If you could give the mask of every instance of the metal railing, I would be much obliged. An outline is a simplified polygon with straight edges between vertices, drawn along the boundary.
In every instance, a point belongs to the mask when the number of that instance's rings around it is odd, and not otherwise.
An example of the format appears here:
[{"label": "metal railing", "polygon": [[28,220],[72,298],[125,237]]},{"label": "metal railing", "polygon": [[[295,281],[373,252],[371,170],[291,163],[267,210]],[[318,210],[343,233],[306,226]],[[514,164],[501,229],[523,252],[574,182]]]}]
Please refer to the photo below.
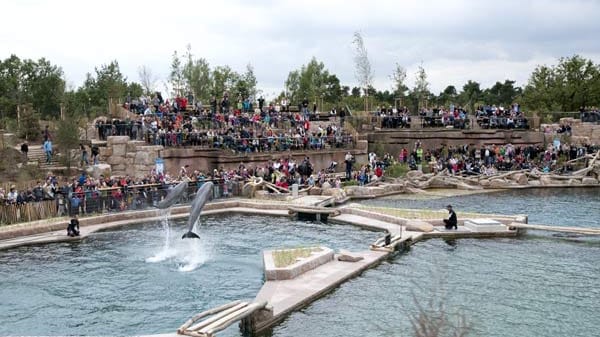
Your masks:
[{"label": "metal railing", "polygon": [[[131,210],[141,210],[153,208],[166,196],[170,188],[179,182],[173,182],[168,184],[150,184],[88,189],[78,193],[74,192],[57,193],[55,198],[38,201],[30,201],[8,204],[4,201],[0,206],[0,225],[6,225],[24,222],[28,222],[69,215],[77,214],[81,216],[114,212],[121,212]],[[243,181],[218,179],[208,179],[189,182],[187,194],[179,201],[186,204],[194,197],[195,193],[202,183],[212,181],[214,185],[212,199],[217,199],[242,195]],[[74,196],[79,200],[73,200]]]}]

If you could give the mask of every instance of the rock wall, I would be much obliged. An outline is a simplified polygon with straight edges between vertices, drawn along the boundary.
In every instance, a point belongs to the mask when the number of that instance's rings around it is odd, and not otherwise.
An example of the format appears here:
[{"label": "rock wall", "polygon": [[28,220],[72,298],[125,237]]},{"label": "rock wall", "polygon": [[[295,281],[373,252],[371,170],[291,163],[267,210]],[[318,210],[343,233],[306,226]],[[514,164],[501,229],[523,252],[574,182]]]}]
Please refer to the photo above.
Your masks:
[{"label": "rock wall", "polygon": [[155,166],[155,161],[163,147],[159,146],[149,145],[143,141],[136,141],[130,140],[128,136],[111,136],[107,138],[106,147],[100,147],[100,161],[105,162],[111,166],[112,175],[119,176],[129,175],[133,177],[141,177],[149,173]]},{"label": "rock wall", "polygon": [[252,153],[245,155],[231,155],[218,150],[193,148],[166,148],[159,153],[165,161],[165,169],[169,172],[178,172],[181,167],[188,164],[193,169],[197,169],[203,172],[209,172],[215,169],[223,168],[228,169],[237,169],[242,162],[247,167],[263,166],[270,160],[278,160],[281,158],[293,157],[298,163],[302,161],[305,156],[309,156],[312,163],[316,171],[328,167],[332,161],[338,162],[337,171],[341,172],[345,169],[344,162],[345,155],[349,150],[356,158],[357,162],[367,162],[367,147],[368,145],[366,140],[359,140],[355,148],[351,150],[343,149],[328,149],[304,152],[298,151],[283,151]]},{"label": "rock wall", "polygon": [[558,136],[561,138],[567,135],[562,134],[558,134],[553,131],[559,129],[561,125],[567,124],[571,125],[571,136],[569,137],[569,141],[577,145],[596,144],[600,144],[600,124],[597,124],[585,122],[581,122],[581,120],[569,117],[567,118],[561,118],[559,123],[547,124],[541,124],[541,130],[549,130],[550,132],[545,133],[546,142],[550,143]]}]

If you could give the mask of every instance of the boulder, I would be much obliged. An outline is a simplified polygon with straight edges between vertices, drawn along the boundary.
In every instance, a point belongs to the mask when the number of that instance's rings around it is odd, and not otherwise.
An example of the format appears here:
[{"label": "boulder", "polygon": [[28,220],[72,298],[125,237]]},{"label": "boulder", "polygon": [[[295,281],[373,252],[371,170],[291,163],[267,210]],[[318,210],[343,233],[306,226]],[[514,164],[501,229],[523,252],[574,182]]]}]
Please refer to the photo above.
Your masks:
[{"label": "boulder", "polygon": [[120,144],[125,145],[129,142],[130,139],[129,136],[111,136],[107,137],[107,146],[112,146],[116,144]]},{"label": "boulder", "polygon": [[594,178],[590,177],[584,177],[582,180],[582,184],[587,185],[594,185],[598,184],[598,180]]},{"label": "boulder", "polygon": [[334,200],[340,200],[345,198],[346,196],[346,194],[344,190],[340,188],[329,188],[331,189],[323,190],[323,191],[322,195],[331,196],[332,196],[336,199]]},{"label": "boulder", "polygon": [[[11,133],[6,133],[2,135],[2,141],[3,145],[6,149],[8,147],[13,147],[17,145],[17,137],[15,134]],[[32,147],[32,144],[29,144],[30,148]]]},{"label": "boulder", "polygon": [[423,172],[421,171],[415,170],[411,170],[406,173],[406,178],[412,180],[420,178],[423,176]]},{"label": "boulder", "polygon": [[124,157],[126,154],[126,144],[116,144],[112,146],[113,151],[112,155],[115,156]]},{"label": "boulder", "polygon": [[134,160],[136,164],[143,165],[150,165],[154,164],[155,158],[152,158],[148,152],[136,152],[135,154],[135,158]]},{"label": "boulder", "polygon": [[520,173],[516,173],[518,174],[513,175],[512,179],[518,184],[521,185],[527,185],[528,183],[528,178],[526,174]]},{"label": "boulder", "polygon": [[529,180],[528,183],[528,185],[533,186],[540,186],[541,184],[542,183],[538,180]]},{"label": "boulder", "polygon": [[345,250],[340,250],[340,252],[337,257],[338,262],[339,261],[348,262],[357,262],[364,259],[364,257],[359,255],[360,254],[350,252]]},{"label": "boulder", "polygon": [[332,185],[327,181],[325,181],[322,185],[323,192],[324,191],[332,188]]},{"label": "boulder", "polygon": [[102,175],[105,177],[110,177],[112,173],[111,165],[105,164],[99,164],[97,165],[93,165],[87,168],[86,170],[89,176],[91,176],[97,179]]},{"label": "boulder", "polygon": [[104,147],[100,147],[99,149],[99,153],[101,157],[106,158],[112,156],[113,150],[112,152],[112,148]]},{"label": "boulder", "polygon": [[541,175],[539,180],[541,185],[553,185],[555,183],[554,180],[550,177],[546,175]]},{"label": "boulder", "polygon": [[359,188],[358,186],[348,186],[343,189],[345,190],[347,195],[349,196],[358,195],[356,194]]},{"label": "boulder", "polygon": [[494,188],[499,188],[497,189],[505,188],[510,185],[510,183],[502,179],[492,179],[490,182],[489,187]]},{"label": "boulder", "polygon": [[311,195],[320,195],[324,192],[323,191],[320,187],[314,187],[309,190],[308,189],[308,194]]}]

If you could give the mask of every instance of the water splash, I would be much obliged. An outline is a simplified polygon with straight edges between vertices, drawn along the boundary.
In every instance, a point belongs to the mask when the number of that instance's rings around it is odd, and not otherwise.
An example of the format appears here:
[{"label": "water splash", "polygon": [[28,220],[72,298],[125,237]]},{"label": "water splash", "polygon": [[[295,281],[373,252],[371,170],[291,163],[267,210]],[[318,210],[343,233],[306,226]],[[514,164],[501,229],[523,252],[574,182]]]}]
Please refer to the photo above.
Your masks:
[{"label": "water splash", "polygon": [[161,262],[176,256],[177,252],[171,248],[171,232],[169,220],[170,216],[170,207],[169,209],[161,210],[160,213],[161,218],[161,222],[163,229],[164,242],[163,246],[159,252],[153,256],[146,259],[146,262],[154,263]]},{"label": "water splash", "polygon": [[[204,264],[208,257],[207,251],[202,239],[186,239],[182,241],[184,254],[182,257],[183,264],[178,267],[178,271],[183,272],[188,272],[192,271],[196,269],[200,266]],[[194,226],[193,231],[197,233],[197,222]]]},{"label": "water splash", "polygon": [[[158,252],[152,256],[145,259],[146,263],[157,263],[172,260],[176,263],[178,272],[189,272],[194,270],[203,264],[208,258],[208,253],[202,240],[194,239],[189,239],[181,240],[178,236],[172,237],[171,232],[171,228],[169,220],[170,216],[170,210],[166,209],[160,213],[163,230],[164,243]],[[193,231],[197,233],[197,222],[194,226]]]}]

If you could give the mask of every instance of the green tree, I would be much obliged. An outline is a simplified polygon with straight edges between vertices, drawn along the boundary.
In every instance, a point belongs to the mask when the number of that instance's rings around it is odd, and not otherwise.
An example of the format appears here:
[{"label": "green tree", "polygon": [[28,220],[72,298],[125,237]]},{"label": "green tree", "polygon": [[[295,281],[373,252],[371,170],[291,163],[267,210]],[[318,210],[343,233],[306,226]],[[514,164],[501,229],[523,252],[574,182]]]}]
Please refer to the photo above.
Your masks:
[{"label": "green tree", "polygon": [[417,107],[419,108],[424,106],[426,101],[429,99],[430,94],[429,87],[429,83],[427,80],[427,75],[422,63],[421,63],[418,68],[416,75],[415,85],[412,91],[413,93],[413,98],[417,100]]},{"label": "green tree", "polygon": [[440,94],[437,99],[438,106],[439,105],[446,106],[453,103],[456,103],[458,95],[455,86],[451,85],[448,85]]},{"label": "green tree", "polygon": [[590,59],[585,59],[578,55],[575,55],[569,58],[563,58],[559,59],[559,64],[553,69],[557,80],[553,83],[558,87],[556,89],[558,102],[562,108],[562,111],[575,111],[581,107],[597,103],[600,97],[600,93],[597,92],[600,80],[600,73],[598,65],[595,65]]},{"label": "green tree", "polygon": [[285,90],[292,103],[293,102],[297,102],[302,98],[298,97],[302,94],[299,92],[300,86],[300,70],[294,70],[289,73],[287,78],[284,84]]},{"label": "green tree", "polygon": [[582,107],[597,105],[600,103],[600,66],[578,55],[574,55],[573,57],[561,58],[556,66],[539,66],[533,71],[523,92],[522,98],[527,110],[537,111],[550,110],[575,111]]},{"label": "green tree", "polygon": [[43,58],[36,61],[28,59],[21,60],[15,55],[11,55],[10,57],[0,62],[0,118],[17,118],[17,106],[30,103],[33,109],[37,111],[45,118],[56,117],[60,110],[60,103],[64,94],[65,84],[62,78],[63,73],[61,68],[52,64],[47,60]]},{"label": "green tree", "polygon": [[493,104],[507,107],[514,103],[516,99],[522,92],[521,88],[513,86],[515,82],[507,79],[502,83],[498,81],[491,87],[483,91],[483,97],[484,101],[488,104]]},{"label": "green tree", "polygon": [[95,74],[86,73],[86,79],[82,87],[78,89],[79,94],[71,97],[68,99],[83,99],[72,106],[84,109],[72,112],[79,114],[85,113],[95,115],[99,113],[105,113],[109,107],[109,103],[116,104],[120,102],[122,98],[126,97],[128,90],[127,80],[121,72],[117,61],[113,60],[108,64],[104,64],[99,67],[95,67]]},{"label": "green tree", "polygon": [[127,96],[128,96],[132,99],[140,97],[144,92],[144,89],[141,84],[135,82],[131,82],[127,84]]},{"label": "green tree", "polygon": [[212,91],[212,80],[210,67],[208,62],[203,57],[190,62],[190,60],[186,63],[185,68],[186,80],[190,89],[196,98],[202,100],[207,101],[211,95]]},{"label": "green tree", "polygon": [[467,107],[467,110],[471,112],[475,110],[475,104],[481,99],[482,93],[479,83],[471,80],[469,80],[463,87],[462,91],[459,96],[461,102],[463,107]]},{"label": "green tree", "polygon": [[217,97],[222,97],[225,92],[230,92],[234,87],[240,76],[228,66],[218,66],[213,69],[212,74],[212,78],[213,82],[212,87],[212,94]]},{"label": "green tree", "polygon": [[251,64],[246,65],[246,72],[238,77],[237,81],[235,84],[235,94],[244,98],[251,97],[255,97],[257,91],[256,87],[257,83],[256,77],[254,73],[254,70]]},{"label": "green tree", "polygon": [[184,80],[184,76],[181,61],[178,56],[177,51],[174,51],[172,57],[171,70],[169,78],[171,82],[172,88],[175,95],[181,95],[184,88],[183,89]]},{"label": "green tree", "polygon": [[393,94],[397,98],[404,98],[409,88],[405,84],[407,74],[406,73],[406,69],[400,65],[401,64],[396,63],[393,73],[390,77],[393,82]]},{"label": "green tree", "polygon": [[69,113],[70,114],[66,114],[65,119],[59,123],[56,132],[56,145],[59,150],[59,152],[63,154],[62,159],[64,165],[69,169],[73,166],[72,165],[78,161],[71,156],[72,150],[77,150],[80,142],[79,131],[79,117],[73,115]]},{"label": "green tree", "polygon": [[298,103],[305,98],[319,103],[322,99],[324,103],[337,104],[342,96],[342,89],[339,80],[336,75],[329,73],[324,64],[313,57],[308,64],[304,65],[298,70],[294,70],[289,73],[285,84],[285,88],[292,103]]},{"label": "green tree", "polygon": [[33,106],[30,102],[19,107],[20,120],[19,123],[19,137],[23,138],[30,141],[35,141],[39,139],[40,135],[39,119],[39,115],[33,108]]}]

